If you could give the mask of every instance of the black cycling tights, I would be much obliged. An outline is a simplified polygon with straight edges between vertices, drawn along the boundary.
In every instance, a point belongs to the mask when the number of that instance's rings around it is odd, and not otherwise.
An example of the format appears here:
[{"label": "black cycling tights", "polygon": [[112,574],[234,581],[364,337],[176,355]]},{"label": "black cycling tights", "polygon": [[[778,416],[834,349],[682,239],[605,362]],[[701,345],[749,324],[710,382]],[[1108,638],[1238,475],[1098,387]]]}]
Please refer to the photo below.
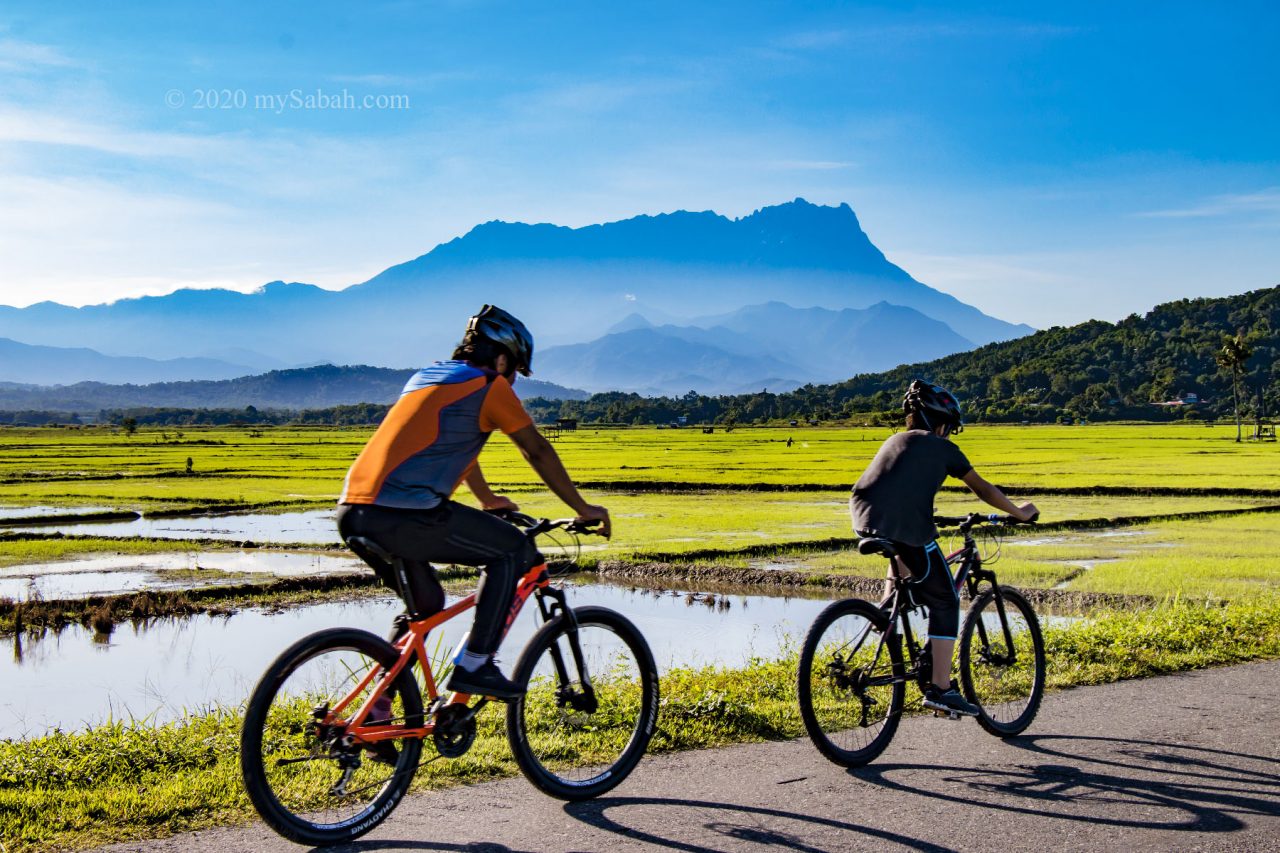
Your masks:
[{"label": "black cycling tights", "polygon": [[928,633],[930,638],[955,640],[958,634],[959,616],[959,596],[944,556],[936,541],[924,546],[913,546],[895,542],[897,552],[911,573],[912,578],[908,583],[909,593],[915,602],[926,606],[929,614]]},{"label": "black cycling tights", "polygon": [[[430,563],[434,562],[478,566],[483,570],[477,592],[476,616],[466,649],[476,654],[489,656],[497,650],[514,596],[515,583],[523,573],[544,560],[520,529],[490,514],[452,501],[430,510],[412,510],[360,504],[340,505],[337,525],[344,542],[354,536],[365,537],[404,560],[412,589],[405,591],[420,619],[444,608],[445,594]],[[391,567],[355,546],[351,549],[375,570],[382,582],[392,589],[399,589]]]}]

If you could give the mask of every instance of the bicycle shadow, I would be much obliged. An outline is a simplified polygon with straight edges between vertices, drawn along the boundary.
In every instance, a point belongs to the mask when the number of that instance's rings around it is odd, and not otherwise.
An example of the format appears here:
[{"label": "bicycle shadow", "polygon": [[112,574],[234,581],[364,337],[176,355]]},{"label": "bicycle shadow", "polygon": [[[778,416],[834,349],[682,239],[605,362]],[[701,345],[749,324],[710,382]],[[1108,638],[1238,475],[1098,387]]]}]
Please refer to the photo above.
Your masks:
[{"label": "bicycle shadow", "polygon": [[1165,742],[1097,736],[1029,735],[1005,741],[1011,746],[1056,762],[1000,768],[907,764],[875,764],[847,771],[858,779],[893,790],[953,802],[957,797],[954,786],[944,793],[894,780],[895,774],[936,773],[939,781],[963,785],[968,793],[958,795],[968,804],[991,810],[1127,828],[1220,833],[1237,831],[1246,827],[1245,817],[1280,817],[1280,777],[1273,758]]},{"label": "bicycle shadow", "polygon": [[[852,849],[872,839],[896,843],[915,850],[937,853],[952,853],[952,849],[900,834],[836,820],[763,807],[720,802],[658,797],[605,797],[565,805],[564,810],[568,815],[593,827],[633,840],[690,853],[722,853],[724,847],[706,846],[716,839],[776,847],[808,853],[825,853]],[[679,827],[682,834],[686,834],[690,823],[672,809],[700,810],[711,814],[695,816],[694,821],[711,840],[679,840],[665,836],[652,828],[640,829],[608,814],[625,808],[647,808],[664,809],[661,825]],[[811,837],[816,829],[835,840],[816,847]],[[793,823],[795,831],[787,832],[786,823]],[[721,820],[710,820],[717,815]]]},{"label": "bicycle shadow", "polygon": [[360,853],[364,851],[391,850],[405,850],[436,851],[440,853],[540,853],[536,850],[522,850],[491,842],[471,842],[462,844],[386,839],[378,840],[359,840],[341,845],[310,848],[312,853]]}]

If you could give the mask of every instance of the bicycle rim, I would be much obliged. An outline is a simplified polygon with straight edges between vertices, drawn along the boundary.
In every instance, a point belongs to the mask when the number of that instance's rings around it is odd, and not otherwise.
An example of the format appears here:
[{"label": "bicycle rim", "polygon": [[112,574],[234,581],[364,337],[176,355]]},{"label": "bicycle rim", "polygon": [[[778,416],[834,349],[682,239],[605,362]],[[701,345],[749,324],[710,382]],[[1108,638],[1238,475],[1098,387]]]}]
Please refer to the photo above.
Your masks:
[{"label": "bicycle rim", "polygon": [[[250,698],[242,741],[242,767],[248,792],[262,817],[283,836],[305,843],[324,844],[353,839],[380,823],[407,791],[421,752],[421,739],[388,740],[379,753],[356,744],[343,745],[339,730],[320,731],[315,722],[315,710],[336,707],[375,666],[395,660],[396,652],[381,639],[362,631],[338,629],[314,635],[291,648],[272,665]],[[397,679],[389,707],[374,706],[396,725],[420,727],[422,718],[421,698],[408,671]],[[340,716],[348,720],[372,694],[371,683]]]},{"label": "bicycle rim", "polygon": [[[658,699],[658,678],[652,655],[642,636],[624,617],[601,607],[577,608],[576,652],[567,620],[558,619],[544,626],[528,644],[517,666],[517,680],[526,686],[525,696],[508,706],[508,733],[513,753],[527,778],[546,793],[563,799],[576,800],[596,796],[619,784],[641,758],[655,729]],[[579,660],[586,672],[587,688],[579,672]]]},{"label": "bicycle rim", "polygon": [[1001,737],[1019,734],[1029,726],[1039,709],[1045,685],[1045,657],[1043,639],[1037,616],[1025,598],[1013,588],[1001,587],[1001,594],[1012,644],[1011,648],[1003,629],[995,595],[990,590],[980,595],[970,608],[962,628],[959,658],[962,684],[967,698],[982,709],[977,719],[984,729]]},{"label": "bicycle rim", "polygon": [[894,636],[881,647],[880,641],[886,621],[878,609],[866,602],[852,599],[833,603],[821,613],[807,635],[801,653],[798,676],[798,691],[802,718],[812,742],[831,761],[846,766],[856,766],[872,760],[884,750],[895,733],[901,714],[905,690],[899,638]]}]

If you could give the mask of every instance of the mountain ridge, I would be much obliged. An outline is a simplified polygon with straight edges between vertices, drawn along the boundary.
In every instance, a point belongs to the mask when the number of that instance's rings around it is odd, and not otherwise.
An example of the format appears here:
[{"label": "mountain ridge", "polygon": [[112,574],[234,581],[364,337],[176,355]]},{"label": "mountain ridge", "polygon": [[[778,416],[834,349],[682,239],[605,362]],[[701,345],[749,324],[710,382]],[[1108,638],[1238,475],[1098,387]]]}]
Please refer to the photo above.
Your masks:
[{"label": "mountain ridge", "polygon": [[0,335],[35,345],[88,347],[110,355],[142,354],[153,359],[175,358],[216,349],[241,348],[287,364],[322,363],[410,364],[454,346],[468,316],[484,302],[503,305],[542,336],[580,342],[624,317],[637,302],[677,316],[721,313],[751,302],[776,298],[798,300],[831,308],[864,307],[883,301],[914,308],[977,343],[1029,333],[1029,327],[1003,322],[915,280],[876,249],[847,203],[832,208],[800,200],[762,208],[736,221],[712,212],[661,214],[575,228],[494,221],[482,224],[412,260],[392,266],[365,281],[335,292],[300,282],[271,281],[252,293],[217,290],[190,290],[76,308],[45,302],[22,309],[0,305]]}]

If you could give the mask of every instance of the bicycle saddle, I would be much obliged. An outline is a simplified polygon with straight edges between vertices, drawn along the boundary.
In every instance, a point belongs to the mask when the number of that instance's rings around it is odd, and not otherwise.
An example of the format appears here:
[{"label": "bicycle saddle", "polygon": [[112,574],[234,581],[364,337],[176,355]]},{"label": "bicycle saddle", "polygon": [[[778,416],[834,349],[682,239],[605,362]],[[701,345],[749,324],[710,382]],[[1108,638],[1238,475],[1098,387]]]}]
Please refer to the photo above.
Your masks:
[{"label": "bicycle saddle", "polygon": [[351,536],[346,541],[347,545],[358,552],[363,551],[371,554],[389,565],[394,565],[396,557],[387,550],[369,538],[360,536]]},{"label": "bicycle saddle", "polygon": [[891,559],[896,556],[896,551],[889,539],[870,537],[860,539],[857,546],[858,552],[865,555],[876,554],[882,554]]}]

